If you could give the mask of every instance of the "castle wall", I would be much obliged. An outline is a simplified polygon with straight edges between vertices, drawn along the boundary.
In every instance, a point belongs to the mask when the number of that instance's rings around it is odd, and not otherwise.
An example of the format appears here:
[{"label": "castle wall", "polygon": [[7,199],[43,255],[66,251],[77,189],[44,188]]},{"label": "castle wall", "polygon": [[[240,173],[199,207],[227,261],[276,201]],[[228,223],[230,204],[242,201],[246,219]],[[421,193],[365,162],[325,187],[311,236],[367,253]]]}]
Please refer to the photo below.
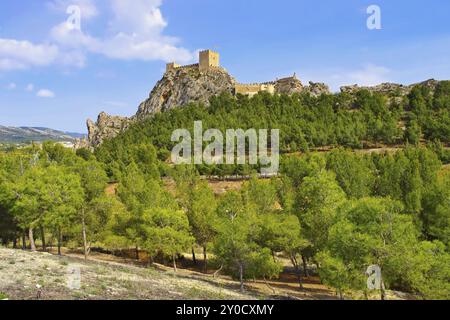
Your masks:
[{"label": "castle wall", "polygon": [[259,92],[268,92],[272,94],[276,93],[275,92],[275,85],[272,83],[256,83],[252,84],[236,84],[235,87],[235,94],[240,94],[252,96],[258,93]]},{"label": "castle wall", "polygon": [[166,66],[166,72],[171,72],[169,71],[175,70],[175,69],[180,67],[181,66],[173,62],[171,63],[167,63]]}]

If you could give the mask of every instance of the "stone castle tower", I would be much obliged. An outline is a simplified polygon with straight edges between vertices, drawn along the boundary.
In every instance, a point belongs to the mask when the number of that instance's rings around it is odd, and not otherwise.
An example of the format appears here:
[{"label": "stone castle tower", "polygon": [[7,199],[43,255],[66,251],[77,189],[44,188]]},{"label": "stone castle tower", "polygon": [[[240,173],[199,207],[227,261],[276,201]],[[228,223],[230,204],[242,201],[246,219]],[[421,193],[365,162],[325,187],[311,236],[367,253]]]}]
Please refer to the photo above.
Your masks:
[{"label": "stone castle tower", "polygon": [[206,71],[210,69],[212,67],[219,67],[220,65],[220,58],[219,53],[209,50],[204,50],[206,51],[201,51],[199,54],[199,67],[200,71]]},{"label": "stone castle tower", "polygon": [[197,68],[201,71],[207,71],[213,68],[217,68],[220,67],[220,54],[211,50],[205,50],[203,51],[199,52],[199,63],[197,64],[182,66],[174,62],[168,63],[166,65],[166,72],[168,72],[181,68]]}]

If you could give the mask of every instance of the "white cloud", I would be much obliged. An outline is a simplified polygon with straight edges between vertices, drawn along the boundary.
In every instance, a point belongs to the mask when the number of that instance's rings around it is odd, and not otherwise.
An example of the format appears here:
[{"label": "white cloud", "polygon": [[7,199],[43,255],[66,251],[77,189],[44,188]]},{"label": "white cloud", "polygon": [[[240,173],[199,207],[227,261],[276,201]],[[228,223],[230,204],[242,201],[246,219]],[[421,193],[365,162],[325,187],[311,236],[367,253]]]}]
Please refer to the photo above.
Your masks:
[{"label": "white cloud", "polygon": [[168,25],[161,12],[160,7],[162,4],[162,0],[134,0],[131,7],[128,0],[112,0],[112,9],[114,17],[110,24],[111,30],[116,33],[113,37],[104,40],[101,53],[111,58],[131,60],[132,59],[148,61],[149,60],[177,61],[181,63],[185,63],[194,59],[194,53],[178,46],[179,39],[173,37],[163,36],[163,31]]},{"label": "white cloud", "polygon": [[100,54],[112,59],[149,61],[153,60],[176,61],[183,63],[191,61],[194,57],[193,53],[186,49],[177,46],[178,38],[163,36],[162,31],[167,25],[159,8],[162,1],[158,0],[134,0],[131,7],[129,1],[121,0],[112,0],[111,5],[113,16],[108,25],[111,32],[108,36],[102,37],[94,37],[83,31],[72,28],[65,22],[54,27],[51,31],[51,36],[59,45],[72,50],[78,50],[79,54],[88,52],[93,53]]},{"label": "white cloud", "polygon": [[30,83],[30,84],[27,85],[25,90],[29,92],[35,91],[34,90],[34,85]]},{"label": "white cloud", "polygon": [[[153,60],[176,61],[180,63],[186,63],[192,61],[194,57],[194,53],[178,45],[179,39],[163,35],[163,31],[167,27],[167,23],[162,14],[160,8],[163,0],[133,0],[132,6],[128,0],[111,0],[109,3],[112,14],[107,22],[108,31],[104,36],[95,37],[84,31],[83,27],[79,30],[73,28],[64,20],[50,30],[50,38],[54,43],[34,44],[28,41],[21,41],[13,39],[0,39],[0,71],[22,70],[34,67],[43,67],[56,64],[84,67],[88,53],[102,55],[111,59],[151,61]],[[69,5],[79,5],[82,13],[81,20],[95,18],[99,13],[95,0],[54,0],[48,3],[49,7],[63,14],[67,17],[66,10]]]},{"label": "white cloud", "polygon": [[55,40],[59,45],[69,49],[74,49],[91,48],[97,46],[97,40],[84,33],[80,30],[75,29],[65,22],[64,22],[54,27],[53,27],[50,33],[53,40]]},{"label": "white cloud", "polygon": [[96,17],[99,13],[96,5],[94,0],[55,0],[47,3],[48,7],[55,11],[62,13],[66,13],[68,7],[72,5],[76,5],[76,6],[80,7],[81,15],[81,19],[90,19]]},{"label": "white cloud", "polygon": [[114,37],[106,40],[100,45],[90,49],[94,52],[101,54],[113,59],[152,61],[150,60],[176,61],[182,63],[190,62],[193,58],[193,54],[186,49],[180,48],[171,43],[172,40],[163,38],[159,39],[147,39],[134,34],[119,33]]},{"label": "white cloud", "polygon": [[9,70],[26,69],[32,66],[47,66],[55,62],[59,54],[59,50],[57,46],[44,44],[36,45],[28,41],[20,41],[13,39],[0,39],[0,71],[4,70],[9,71]]},{"label": "white cloud", "polygon": [[47,98],[53,98],[55,97],[55,93],[53,91],[46,89],[42,89],[38,91],[36,95],[38,96],[36,97]]},{"label": "white cloud", "polygon": [[16,89],[17,85],[16,84],[12,82],[13,83],[9,83],[6,87],[7,90],[12,90]]},{"label": "white cloud", "polygon": [[112,0],[111,4],[114,17],[113,21],[111,23],[111,27],[115,32],[122,33],[159,36],[163,29],[167,26],[167,22],[165,21],[159,8],[162,4],[162,0],[133,0],[133,5],[130,6],[129,0]]}]

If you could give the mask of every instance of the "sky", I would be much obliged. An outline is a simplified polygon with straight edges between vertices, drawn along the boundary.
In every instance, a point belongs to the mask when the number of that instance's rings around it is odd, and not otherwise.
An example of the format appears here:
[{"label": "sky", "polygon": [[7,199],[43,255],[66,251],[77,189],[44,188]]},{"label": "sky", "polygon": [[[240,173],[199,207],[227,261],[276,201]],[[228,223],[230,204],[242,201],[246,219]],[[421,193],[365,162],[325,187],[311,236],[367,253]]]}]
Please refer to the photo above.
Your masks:
[{"label": "sky", "polygon": [[[433,78],[441,80],[450,79],[450,0],[411,1],[401,0],[347,0],[343,1],[329,0],[131,0],[1,0],[0,5],[0,125],[13,126],[40,126],[66,131],[86,133],[86,118],[95,120],[101,111],[115,115],[130,116],[136,113],[139,104],[147,98],[152,88],[163,75],[166,63],[173,61],[183,64],[197,63],[199,49],[212,49],[220,53],[222,65],[240,82],[262,82],[296,74],[305,85],[310,81],[327,83],[333,91],[338,91],[340,86],[349,84],[374,85],[384,82],[410,84]],[[379,17],[375,12],[367,9],[374,4],[379,8]],[[379,21],[381,28],[367,28],[371,25]]]}]

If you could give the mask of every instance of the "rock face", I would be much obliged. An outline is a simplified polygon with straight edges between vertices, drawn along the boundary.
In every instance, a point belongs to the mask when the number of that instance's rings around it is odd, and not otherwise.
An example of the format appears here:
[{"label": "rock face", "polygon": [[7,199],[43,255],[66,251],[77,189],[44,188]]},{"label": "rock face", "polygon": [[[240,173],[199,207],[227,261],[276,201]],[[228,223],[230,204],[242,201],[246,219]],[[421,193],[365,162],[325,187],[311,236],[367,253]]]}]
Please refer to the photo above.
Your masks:
[{"label": "rock face", "polygon": [[235,79],[226,72],[225,69],[218,67],[200,71],[197,64],[187,67],[183,67],[171,70],[165,73],[163,77],[156,85],[150,94],[149,98],[140,105],[136,115],[130,118],[115,116],[111,116],[103,112],[99,115],[98,119],[95,123],[91,120],[87,120],[88,134],[88,142],[91,147],[95,147],[103,143],[104,140],[112,138],[127,128],[132,122],[142,120],[158,112],[163,112],[176,107],[181,107],[191,102],[200,102],[208,106],[210,98],[225,92],[232,94],[234,93]]},{"label": "rock face", "polygon": [[372,92],[376,92],[386,94],[397,93],[401,95],[407,94],[410,90],[410,87],[399,84],[391,83],[383,83],[378,85],[370,87],[361,87],[357,85],[344,86],[340,88],[341,92],[343,93],[347,93],[352,94],[362,89],[366,89]]},{"label": "rock face", "polygon": [[126,129],[133,120],[129,118],[116,116],[111,116],[103,112],[99,114],[98,119],[96,123],[89,119],[87,120],[88,136],[88,141],[90,146],[93,147],[100,145],[105,139],[109,139],[115,137],[117,134]]},{"label": "rock face", "polygon": [[276,93],[285,94],[291,95],[295,93],[299,93],[303,91],[304,87],[300,80],[299,81],[295,75],[292,77],[286,78],[278,80],[275,83],[275,91]]},{"label": "rock face", "polygon": [[319,83],[309,82],[309,85],[305,86],[302,83],[295,75],[292,77],[286,78],[275,81],[275,92],[279,94],[286,94],[291,95],[295,93],[300,93],[305,92],[310,94],[313,96],[317,97],[323,94],[329,94],[331,93],[328,86],[323,83]]},{"label": "rock face", "polygon": [[313,96],[317,97],[323,94],[329,94],[331,93],[329,88],[326,84],[322,83],[315,83],[310,81],[308,86],[305,87],[305,91],[310,93]]},{"label": "rock face", "polygon": [[376,92],[389,95],[389,94],[393,94],[397,95],[402,96],[409,94],[414,86],[418,85],[422,85],[434,90],[439,83],[439,81],[432,79],[419,83],[410,85],[405,85],[393,83],[384,83],[374,86],[363,86],[361,87],[357,85],[344,86],[340,88],[341,92],[346,93],[352,94],[361,89],[365,89],[372,92]]},{"label": "rock face", "polygon": [[154,113],[167,111],[175,107],[183,106],[194,101],[208,105],[210,97],[226,92],[232,94],[234,89],[235,81],[223,68],[214,68],[209,70],[201,71],[197,68],[192,68],[180,68],[167,72],[161,80],[156,85],[150,94],[149,98],[141,104],[135,117],[140,120]]}]

